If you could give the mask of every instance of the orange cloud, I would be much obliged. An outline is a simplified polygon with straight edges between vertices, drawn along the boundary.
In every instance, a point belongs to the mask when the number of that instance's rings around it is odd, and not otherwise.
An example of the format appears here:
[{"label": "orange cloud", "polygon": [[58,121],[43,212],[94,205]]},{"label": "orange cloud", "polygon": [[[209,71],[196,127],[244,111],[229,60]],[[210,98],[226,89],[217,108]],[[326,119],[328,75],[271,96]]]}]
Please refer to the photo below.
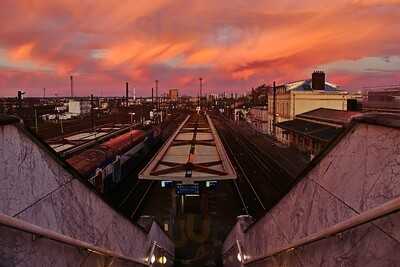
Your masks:
[{"label": "orange cloud", "polygon": [[[244,90],[263,82],[274,80],[284,81],[307,77],[313,69],[346,60],[359,60],[370,57],[383,58],[400,55],[400,35],[399,26],[400,0],[339,0],[330,2],[314,0],[295,1],[291,0],[270,1],[262,0],[251,1],[209,0],[148,0],[125,1],[116,5],[107,0],[65,0],[55,1],[3,0],[0,15],[5,22],[0,29],[0,93],[23,86],[34,91],[41,87],[53,86],[62,93],[66,84],[66,77],[72,73],[79,75],[82,94],[94,88],[107,88],[102,91],[119,92],[121,83],[126,80],[132,80],[139,93],[148,94],[155,78],[159,79],[164,88],[181,86],[195,89],[197,77],[204,77],[213,91],[224,90]],[[360,86],[366,74],[361,71],[349,73],[345,67],[335,64],[335,73],[329,77],[338,79],[342,86]],[[368,74],[381,83],[384,78],[391,84],[399,77],[400,67],[387,74]],[[367,83],[373,83],[372,77]]]},{"label": "orange cloud", "polygon": [[10,58],[14,60],[21,60],[28,59],[31,57],[31,53],[34,47],[34,43],[30,42],[32,43],[27,43],[11,49],[9,52]]}]

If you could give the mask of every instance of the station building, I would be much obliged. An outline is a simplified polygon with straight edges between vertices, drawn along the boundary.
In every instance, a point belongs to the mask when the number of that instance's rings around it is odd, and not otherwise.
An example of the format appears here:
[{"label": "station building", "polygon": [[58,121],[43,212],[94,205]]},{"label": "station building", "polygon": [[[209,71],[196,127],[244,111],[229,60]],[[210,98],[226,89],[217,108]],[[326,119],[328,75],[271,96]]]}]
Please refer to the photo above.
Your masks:
[{"label": "station building", "polygon": [[[294,119],[296,115],[319,108],[326,108],[338,110],[347,110],[347,104],[348,92],[340,90],[340,88],[336,85],[325,81],[325,73],[321,72],[314,72],[311,79],[302,80],[280,85],[276,87],[276,101],[275,105],[276,119],[275,123],[280,123],[285,121]],[[272,135],[276,135],[277,140],[283,143],[287,143],[288,135],[280,128],[274,126],[274,98],[273,93],[271,90],[268,94],[268,134]]]}]

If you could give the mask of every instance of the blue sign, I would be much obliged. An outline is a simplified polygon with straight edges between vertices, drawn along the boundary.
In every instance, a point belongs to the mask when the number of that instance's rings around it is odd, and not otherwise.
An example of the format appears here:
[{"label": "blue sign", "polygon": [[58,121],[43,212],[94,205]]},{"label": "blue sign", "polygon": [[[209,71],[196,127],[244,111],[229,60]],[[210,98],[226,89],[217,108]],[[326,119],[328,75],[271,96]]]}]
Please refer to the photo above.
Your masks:
[{"label": "blue sign", "polygon": [[185,185],[181,184],[177,184],[176,187],[176,193],[179,195],[199,195],[199,184],[191,184]]}]

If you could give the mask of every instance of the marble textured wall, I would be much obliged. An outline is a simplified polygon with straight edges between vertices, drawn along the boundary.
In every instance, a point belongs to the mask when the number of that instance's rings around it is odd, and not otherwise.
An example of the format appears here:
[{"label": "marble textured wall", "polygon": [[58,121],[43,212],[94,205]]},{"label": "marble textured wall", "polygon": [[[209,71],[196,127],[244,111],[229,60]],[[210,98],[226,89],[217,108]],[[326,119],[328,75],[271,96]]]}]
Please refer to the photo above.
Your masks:
[{"label": "marble textured wall", "polygon": [[[237,237],[245,249],[245,253],[251,258],[265,254],[273,250],[334,225],[359,213],[380,205],[394,198],[400,197],[400,129],[391,128],[363,123],[358,123],[280,202],[261,219],[243,233],[237,233],[241,229],[235,227],[225,241],[224,249],[228,248]],[[400,266],[400,254],[395,252],[400,250],[400,213],[396,213],[386,217],[348,231],[338,236],[329,238],[261,262],[255,263],[250,266]]]},{"label": "marble textured wall", "polygon": [[[153,240],[173,254],[174,250],[173,244],[157,224],[153,223],[149,233],[134,225],[111,208],[93,191],[76,179],[42,148],[36,144],[19,128],[14,125],[0,126],[0,212],[4,214],[18,218],[34,224],[105,248],[117,251],[128,256],[144,260],[148,253]],[[97,254],[88,254],[75,248],[52,241],[44,239],[33,240],[31,235],[4,227],[0,227],[0,266],[81,266],[103,266],[105,259]],[[134,266],[123,262],[115,261],[112,266]]]}]

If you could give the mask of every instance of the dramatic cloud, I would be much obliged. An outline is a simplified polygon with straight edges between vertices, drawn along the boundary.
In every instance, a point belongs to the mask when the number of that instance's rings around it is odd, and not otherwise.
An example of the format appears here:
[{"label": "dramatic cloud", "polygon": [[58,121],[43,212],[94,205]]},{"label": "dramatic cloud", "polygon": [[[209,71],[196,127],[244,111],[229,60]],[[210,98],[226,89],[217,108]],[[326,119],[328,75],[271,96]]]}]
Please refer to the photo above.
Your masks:
[{"label": "dramatic cloud", "polygon": [[24,89],[30,95],[40,95],[44,86],[50,94],[67,95],[69,86],[69,75],[75,75],[77,93],[81,95],[95,94],[112,95],[122,95],[124,91],[124,81],[129,81],[138,94],[149,95],[155,79],[159,79],[163,92],[170,88],[181,88],[184,94],[196,94],[199,76],[205,79],[207,92],[235,91],[240,92],[263,83],[269,83],[273,80],[283,82],[308,77],[314,69],[325,70],[330,81],[350,90],[357,90],[365,86],[399,83],[400,71],[400,30],[400,0],[347,0],[327,1],[307,0],[303,1],[285,0],[276,1],[258,0],[191,0],[129,0],[116,3],[106,0],[60,0],[56,1],[38,0],[2,0],[0,12],[0,95],[14,95],[16,89]]}]

